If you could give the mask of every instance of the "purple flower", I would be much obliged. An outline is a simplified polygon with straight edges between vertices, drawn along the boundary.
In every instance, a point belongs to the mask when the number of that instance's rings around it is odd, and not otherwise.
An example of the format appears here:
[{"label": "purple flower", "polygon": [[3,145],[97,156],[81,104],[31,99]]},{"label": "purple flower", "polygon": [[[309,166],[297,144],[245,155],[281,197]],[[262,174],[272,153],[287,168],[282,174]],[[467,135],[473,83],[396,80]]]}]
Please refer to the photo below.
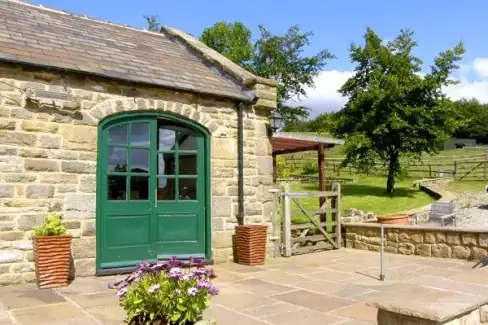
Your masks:
[{"label": "purple flower", "polygon": [[216,278],[215,271],[212,269],[207,269],[209,270],[205,270],[207,271],[207,275],[208,275],[210,279],[212,279]]},{"label": "purple flower", "polygon": [[189,288],[187,292],[188,292],[188,294],[192,296],[197,295],[195,294],[199,291],[198,290],[197,288]]},{"label": "purple flower", "polygon": [[116,295],[118,296],[116,297],[120,297],[118,298],[122,297],[126,294],[127,290],[127,288],[125,287],[123,288],[122,288],[119,290],[118,291]]},{"label": "purple flower", "polygon": [[214,295],[214,296],[219,294],[219,289],[216,287],[212,285],[211,285],[209,289],[208,287],[208,292],[210,295]]},{"label": "purple flower", "polygon": [[160,285],[161,284],[156,284],[154,285],[153,285],[148,288],[148,292],[151,293],[153,293],[157,291],[158,289],[159,291]]},{"label": "purple flower", "polygon": [[197,288],[202,289],[208,289],[212,286],[210,282],[204,281],[199,281],[197,284]]},{"label": "purple flower", "polygon": [[169,272],[169,277],[172,278],[179,278],[181,275],[181,269],[177,267],[173,268],[171,268]]}]

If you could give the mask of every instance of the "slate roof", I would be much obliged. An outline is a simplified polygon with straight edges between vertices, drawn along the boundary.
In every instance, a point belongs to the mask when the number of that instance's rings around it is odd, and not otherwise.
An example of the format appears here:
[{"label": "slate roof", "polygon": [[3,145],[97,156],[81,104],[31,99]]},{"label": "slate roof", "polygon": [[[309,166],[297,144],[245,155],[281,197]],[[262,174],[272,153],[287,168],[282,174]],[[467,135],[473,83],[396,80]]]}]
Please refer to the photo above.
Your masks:
[{"label": "slate roof", "polygon": [[111,78],[200,93],[216,95],[223,97],[250,101],[242,86],[207,63],[183,44],[161,33],[151,32],[106,22],[33,5],[14,0],[0,0],[0,61],[32,64],[47,67],[63,69]]}]

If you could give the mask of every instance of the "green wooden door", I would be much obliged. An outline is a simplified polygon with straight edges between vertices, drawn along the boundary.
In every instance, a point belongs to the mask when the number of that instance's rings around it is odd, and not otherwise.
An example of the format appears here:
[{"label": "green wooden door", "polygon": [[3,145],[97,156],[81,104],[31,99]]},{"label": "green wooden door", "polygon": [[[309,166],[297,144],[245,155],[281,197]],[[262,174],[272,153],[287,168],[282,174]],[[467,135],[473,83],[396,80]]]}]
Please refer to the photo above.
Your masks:
[{"label": "green wooden door", "polygon": [[134,266],[144,260],[152,261],[170,258],[176,256],[180,258],[195,257],[204,258],[206,250],[206,207],[208,189],[205,188],[206,156],[205,137],[201,132],[169,119],[158,118],[154,116],[146,117],[132,117],[119,119],[102,127],[99,148],[98,187],[99,193],[97,202],[98,208],[98,267],[102,269]]}]

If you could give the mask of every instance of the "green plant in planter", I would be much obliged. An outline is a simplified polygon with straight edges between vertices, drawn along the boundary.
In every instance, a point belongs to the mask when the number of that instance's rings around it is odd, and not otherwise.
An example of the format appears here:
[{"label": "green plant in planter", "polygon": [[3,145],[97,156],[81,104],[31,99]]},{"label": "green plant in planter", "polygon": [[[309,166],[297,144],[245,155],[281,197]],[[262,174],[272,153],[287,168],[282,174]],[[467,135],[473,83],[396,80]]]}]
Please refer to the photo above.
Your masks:
[{"label": "green plant in planter", "polygon": [[34,237],[47,236],[59,236],[66,235],[67,231],[66,228],[62,222],[62,217],[58,214],[51,214],[46,216],[43,224],[34,230]]}]

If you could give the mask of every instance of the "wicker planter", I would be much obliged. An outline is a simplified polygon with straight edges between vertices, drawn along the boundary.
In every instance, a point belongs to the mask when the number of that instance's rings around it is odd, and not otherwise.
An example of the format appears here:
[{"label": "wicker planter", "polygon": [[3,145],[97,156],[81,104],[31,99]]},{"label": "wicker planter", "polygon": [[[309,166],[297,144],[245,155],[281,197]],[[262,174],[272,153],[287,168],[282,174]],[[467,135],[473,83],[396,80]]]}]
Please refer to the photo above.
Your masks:
[{"label": "wicker planter", "polygon": [[47,288],[67,286],[70,271],[71,241],[72,237],[68,234],[63,236],[39,236],[34,238],[35,269],[37,284],[39,288]]},{"label": "wicker planter", "polygon": [[397,215],[379,216],[377,217],[378,221],[378,223],[387,224],[395,224],[408,225],[409,223],[409,216],[406,214],[399,214]]},{"label": "wicker planter", "polygon": [[267,232],[267,225],[242,225],[236,227],[235,240],[235,246],[237,258],[237,263],[251,266],[258,265],[263,265],[265,260],[266,254]]}]

